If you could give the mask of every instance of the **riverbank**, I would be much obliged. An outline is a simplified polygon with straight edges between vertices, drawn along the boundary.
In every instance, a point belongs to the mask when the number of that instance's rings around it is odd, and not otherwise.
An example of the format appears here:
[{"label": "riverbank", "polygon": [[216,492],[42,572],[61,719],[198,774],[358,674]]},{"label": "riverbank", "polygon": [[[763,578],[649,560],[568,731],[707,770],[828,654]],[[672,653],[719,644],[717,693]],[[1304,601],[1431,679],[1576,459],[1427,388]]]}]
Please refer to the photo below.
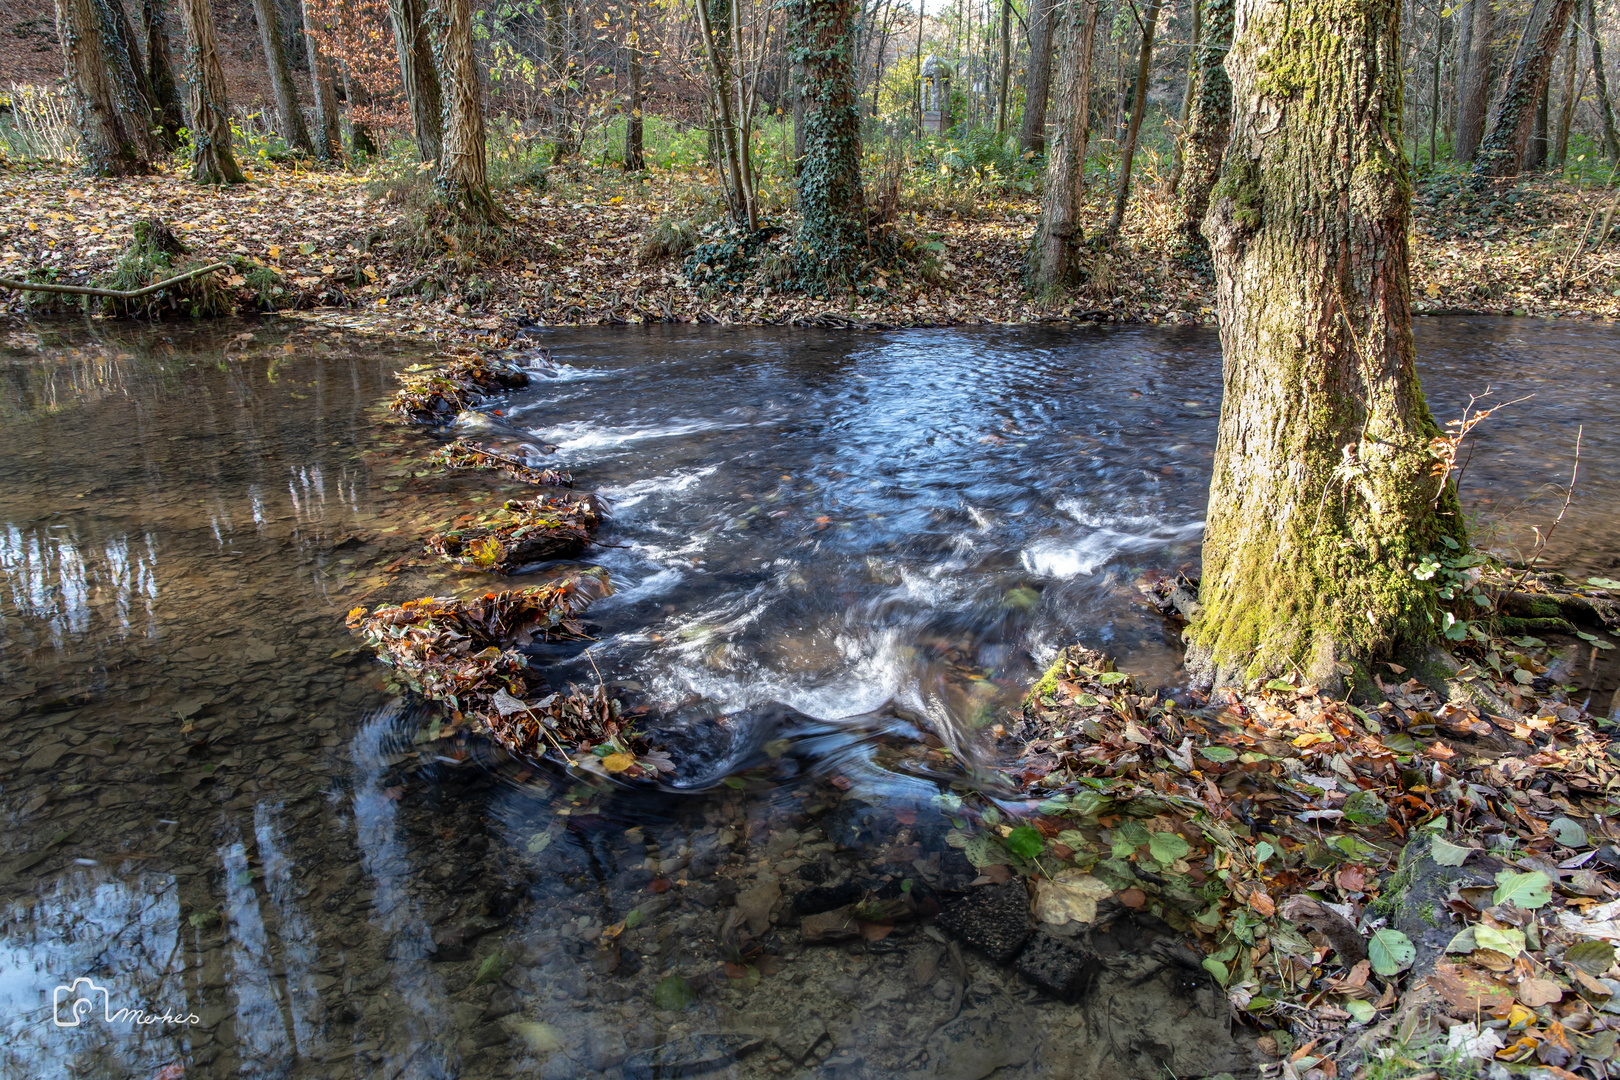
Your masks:
[{"label": "riverbank", "polygon": [[[264,300],[273,309],[342,310],[338,323],[412,334],[470,324],[485,331],[516,326],[662,322],[879,327],[1057,322],[1213,323],[1213,283],[1206,264],[1180,253],[1171,234],[1171,207],[1154,183],[1140,184],[1119,246],[1096,259],[1094,283],[1059,305],[1041,305],[1023,294],[1019,275],[1039,203],[1030,195],[902,209],[898,225],[917,241],[928,263],[879,281],[871,295],[818,298],[773,287],[759,273],[735,290],[715,291],[686,277],[680,256],[650,257],[652,234],[714,215],[703,173],[657,171],[636,182],[615,171],[584,171],[576,182],[554,173],[547,186],[506,186],[499,196],[511,219],[499,233],[473,239],[436,225],[422,212],[419,185],[406,178],[292,170],[261,163],[247,186],[202,189],[177,172],[113,181],[89,180],[63,167],[13,166],[0,173],[0,277],[18,278],[45,268],[60,282],[81,284],[111,272],[136,220],[157,215],[175,228],[197,260],[242,259],[280,275]],[[1593,247],[1604,196],[1543,177],[1485,198],[1444,177],[1417,184],[1413,205],[1412,265],[1414,312],[1620,318],[1620,254]],[[1109,192],[1093,185],[1094,221],[1105,219]],[[9,291],[0,310],[20,313],[25,303]],[[1571,257],[1584,233],[1586,254]]]}]

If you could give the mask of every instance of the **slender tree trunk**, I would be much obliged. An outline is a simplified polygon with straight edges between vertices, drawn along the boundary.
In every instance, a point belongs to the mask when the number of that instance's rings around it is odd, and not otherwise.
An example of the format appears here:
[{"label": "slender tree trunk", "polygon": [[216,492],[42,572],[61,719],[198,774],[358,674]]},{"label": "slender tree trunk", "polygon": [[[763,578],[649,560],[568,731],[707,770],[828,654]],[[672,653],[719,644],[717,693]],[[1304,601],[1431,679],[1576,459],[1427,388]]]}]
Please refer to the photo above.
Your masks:
[{"label": "slender tree trunk", "polygon": [[643,145],[642,84],[642,64],[637,9],[632,1],[629,11],[629,24],[627,36],[628,66],[628,90],[626,106],[626,129],[623,166],[626,172],[640,172],[646,169]]},{"label": "slender tree trunk", "polygon": [[752,231],[757,228],[754,208],[748,196],[740,150],[739,132],[733,108],[733,47],[735,39],[731,29],[729,0],[698,0],[697,9],[698,22],[710,68],[710,84],[715,140],[722,172],[725,178],[728,202],[735,221]]},{"label": "slender tree trunk", "polygon": [[999,79],[995,122],[995,132],[999,136],[1005,133],[1007,125],[1008,107],[1008,97],[1010,86],[1010,70],[1012,58],[1011,39],[1012,6],[1010,0],[1002,0],[1000,31]]},{"label": "slender tree trunk", "polygon": [[1134,156],[1146,103],[1157,20],[1162,6],[1161,0],[1149,0],[1148,6],[1142,15],[1140,47],[1130,116],[1123,145],[1115,200],[1112,213],[1105,230],[1104,241],[1112,244],[1122,226],[1129,197]]},{"label": "slender tree trunk", "polygon": [[[1411,574],[1420,556],[1441,549],[1441,535],[1463,536],[1453,493],[1439,491],[1427,445],[1437,433],[1414,372],[1408,267],[1409,189],[1401,139],[1400,0],[1296,0],[1286,7],[1263,0],[1238,0],[1235,40],[1228,60],[1236,112],[1221,181],[1204,227],[1213,254],[1224,361],[1224,390],[1204,544],[1199,616],[1189,629],[1188,667],[1219,686],[1282,673],[1336,687],[1355,666],[1433,640],[1436,603],[1431,587]],[[1288,67],[1267,63],[1280,40],[1291,44]]]},{"label": "slender tree trunk", "polygon": [[569,87],[572,66],[568,54],[568,31],[566,15],[562,0],[545,0],[544,7],[546,22],[546,54],[551,85],[549,114],[553,161],[560,164],[572,156],[575,148],[572,133]]},{"label": "slender tree trunk", "polygon": [[1562,169],[1566,160],[1571,126],[1577,97],[1577,84],[1576,79],[1578,62],[1579,20],[1574,18],[1571,26],[1564,67],[1564,77],[1556,136],[1550,163],[1551,168]]},{"label": "slender tree trunk", "polygon": [[303,7],[304,37],[311,77],[314,103],[314,130],[312,136],[316,157],[323,163],[340,164],[342,160],[341,137],[338,111],[333,86],[333,73],[329,63],[319,45],[313,18],[306,3]]},{"label": "slender tree trunk", "polygon": [[1233,33],[1234,0],[1203,0],[1203,39],[1198,51],[1199,76],[1197,96],[1186,142],[1186,173],[1178,191],[1177,208],[1179,231],[1187,243],[1202,246],[1203,239],[1200,231],[1226,148],[1232,120],[1232,88],[1224,63]]},{"label": "slender tree trunk", "polygon": [[1534,121],[1526,150],[1524,165],[1526,171],[1540,170],[1546,163],[1549,151],[1549,142],[1550,112],[1549,105],[1550,85],[1543,88],[1536,105]]},{"label": "slender tree trunk", "polygon": [[444,139],[436,183],[446,204],[457,213],[476,220],[493,221],[502,216],[487,182],[486,139],[481,86],[473,49],[470,0],[435,0],[435,20],[438,29],[435,52],[444,98]]},{"label": "slender tree trunk", "polygon": [[122,176],[147,173],[156,150],[147,125],[150,115],[147,103],[132,96],[132,83],[118,78],[116,58],[107,45],[92,0],[56,0],[55,12],[58,37],[63,49],[66,79],[77,97],[80,130],[88,172],[100,176]]},{"label": "slender tree trunk", "polygon": [[1038,154],[1045,152],[1045,132],[1053,50],[1052,29],[1054,6],[1062,0],[1030,0],[1028,18],[1028,38],[1030,54],[1025,80],[1025,101],[1020,133],[1020,152]]},{"label": "slender tree trunk", "polygon": [[[795,61],[791,65],[792,90],[793,96],[792,113],[794,144],[794,176],[798,177],[802,164],[805,151],[805,109],[804,76],[802,65]],[[918,133],[921,133],[921,115],[919,111],[918,118]]]},{"label": "slender tree trunk", "polygon": [[146,40],[148,81],[152,89],[153,105],[161,117],[162,141],[166,149],[172,149],[178,145],[178,131],[185,126],[184,113],[177,86],[166,24],[165,0],[142,0],[142,23]]},{"label": "slender tree trunk", "polygon": [[180,0],[180,10],[187,43],[187,84],[193,148],[191,176],[195,181],[206,184],[241,183],[246,180],[234,157],[230,119],[225,80],[219,57],[212,13],[208,0]]},{"label": "slender tree trunk", "polygon": [[1477,177],[1513,177],[1523,171],[1529,142],[1541,99],[1545,93],[1553,62],[1575,0],[1552,0],[1538,24],[1534,10],[1526,25],[1519,52],[1501,100],[1497,106],[1490,131],[1482,142],[1472,168]]},{"label": "slender tree trunk", "polygon": [[1439,112],[1441,59],[1443,52],[1446,22],[1442,20],[1437,29],[1437,35],[1431,62],[1431,90],[1428,121],[1429,133],[1429,154],[1428,163],[1431,170],[1436,160],[1437,148],[1437,130]]},{"label": "slender tree trunk", "polygon": [[377,155],[377,146],[369,125],[364,118],[364,110],[370,107],[373,99],[369,91],[358,79],[353,77],[347,62],[341,62],[339,70],[350,118],[350,153],[356,157],[367,158]]},{"label": "slender tree trunk", "polygon": [[1601,40],[1595,14],[1595,0],[1587,0],[1587,23],[1591,46],[1592,65],[1602,126],[1602,133],[1606,151],[1612,162],[1620,163],[1620,135],[1617,131],[1601,49]]},{"label": "slender tree trunk", "polygon": [[1177,136],[1174,143],[1172,171],[1165,189],[1173,198],[1178,191],[1185,168],[1186,145],[1193,104],[1198,86],[1199,48],[1202,32],[1202,0],[1190,0],[1191,18],[1191,32],[1182,102],[1178,113]]},{"label": "slender tree trunk", "polygon": [[798,262],[802,276],[845,282],[853,280],[869,249],[861,174],[861,133],[856,99],[853,43],[857,10],[856,0],[794,0],[790,33],[795,58],[801,66],[805,99],[805,151],[798,182],[801,222],[798,240]]},{"label": "slender tree trunk", "polygon": [[389,0],[389,11],[401,72],[403,91],[411,113],[414,139],[421,162],[436,164],[440,158],[443,138],[442,95],[429,32],[427,28],[424,0]]},{"label": "slender tree trunk", "polygon": [[1453,148],[1454,161],[1468,164],[1473,161],[1484,133],[1494,61],[1494,11],[1491,0],[1473,0],[1471,22],[1468,35],[1469,47],[1459,75],[1457,120]]},{"label": "slender tree trunk", "polygon": [[1054,36],[1058,37],[1059,66],[1056,99],[1056,133],[1048,152],[1042,207],[1026,271],[1027,286],[1039,295],[1050,298],[1080,283],[1083,275],[1080,257],[1084,218],[1083,176],[1089,130],[1093,46],[1099,7],[1098,0],[1058,0],[1051,13]]},{"label": "slender tree trunk", "polygon": [[307,153],[313,153],[313,147],[299,106],[296,89],[288,67],[282,42],[282,35],[275,0],[254,0],[253,6],[272,87],[276,98],[282,134],[289,146]]}]

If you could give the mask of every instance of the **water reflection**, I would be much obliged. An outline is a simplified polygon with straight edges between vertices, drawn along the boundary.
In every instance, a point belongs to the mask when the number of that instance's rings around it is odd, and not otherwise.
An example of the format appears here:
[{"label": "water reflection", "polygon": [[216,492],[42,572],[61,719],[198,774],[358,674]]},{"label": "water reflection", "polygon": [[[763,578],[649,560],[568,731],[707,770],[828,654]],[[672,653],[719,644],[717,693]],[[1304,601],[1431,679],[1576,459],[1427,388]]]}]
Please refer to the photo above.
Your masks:
[{"label": "water reflection", "polygon": [[[941,934],[929,918],[977,874],[942,839],[950,824],[931,798],[963,771],[949,750],[1020,692],[1045,655],[1076,637],[1171,677],[1176,646],[1135,582],[1194,564],[1220,385],[1212,335],[1195,331],[936,331],[867,336],[767,331],[606,332],[559,337],[557,376],[510,402],[508,440],[544,447],[615,504],[605,543],[585,555],[613,571],[620,591],[592,611],[600,639],[561,671],[682,722],[694,793],[607,794],[436,730],[437,714],[398,702],[340,626],[349,605],[486,586],[420,557],[421,532],[505,492],[491,477],[416,475],[432,439],[378,423],[399,351],[294,326],[260,322],[217,329],[76,326],[11,337],[0,367],[0,550],[0,798],[0,984],[6,1076],[187,1077],[776,1077],[1196,1075],[1247,1068],[1249,1050],[1201,979],[1150,958],[1155,927],[1126,923],[1087,943],[1100,957],[1093,993],[1067,1005]],[[1480,383],[1539,396],[1482,429],[1464,491],[1482,507],[1557,478],[1565,463],[1553,432],[1581,410],[1593,462],[1612,457],[1611,391],[1568,392],[1600,378],[1619,335],[1603,327],[1460,321],[1419,325],[1430,395],[1444,418]],[[129,1006],[182,1008],[199,1023],[52,1025],[51,989],[90,976]],[[1597,468],[1554,547],[1557,557],[1607,572],[1616,555],[1604,532],[1619,494]],[[855,896],[905,907],[889,928],[816,938],[817,900]]]}]

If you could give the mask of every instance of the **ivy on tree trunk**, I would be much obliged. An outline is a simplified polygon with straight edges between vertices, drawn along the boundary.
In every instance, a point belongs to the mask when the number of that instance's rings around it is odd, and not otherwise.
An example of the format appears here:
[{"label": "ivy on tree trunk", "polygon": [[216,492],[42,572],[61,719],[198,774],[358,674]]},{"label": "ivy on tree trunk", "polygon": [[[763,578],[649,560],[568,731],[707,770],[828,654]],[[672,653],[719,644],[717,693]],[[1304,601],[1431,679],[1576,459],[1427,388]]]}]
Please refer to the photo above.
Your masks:
[{"label": "ivy on tree trunk", "polygon": [[1233,33],[1234,0],[1202,0],[1202,37],[1198,50],[1198,85],[1184,151],[1184,176],[1176,192],[1179,230],[1188,243],[1202,244],[1201,229],[1229,136],[1232,114],[1232,88],[1224,63]]},{"label": "ivy on tree trunk", "polygon": [[132,83],[119,78],[114,57],[103,37],[100,22],[91,0],[56,0],[55,11],[58,37],[63,49],[66,79],[76,96],[87,171],[98,176],[121,176],[148,173],[154,150],[145,121],[149,114],[146,103],[131,97]]},{"label": "ivy on tree trunk", "polygon": [[1542,19],[1537,19],[1544,6],[1538,3],[1527,20],[1521,44],[1491,126],[1473,163],[1475,177],[1514,177],[1523,171],[1531,135],[1537,119],[1538,104],[1544,97],[1558,47],[1574,6],[1574,0],[1551,0]]},{"label": "ivy on tree trunk", "polygon": [[494,221],[502,216],[489,187],[487,176],[486,142],[481,85],[472,43],[470,0],[436,0],[434,7],[436,63],[440,73],[444,115],[444,140],[435,183],[446,205],[461,216],[475,220]]},{"label": "ivy on tree trunk", "polygon": [[1438,434],[1415,375],[1408,268],[1410,186],[1401,140],[1400,0],[1237,0],[1234,42],[1227,60],[1234,102],[1231,139],[1204,229],[1214,261],[1224,362],[1223,400],[1205,535],[1199,614],[1189,629],[1188,668],[1219,686],[1282,673],[1338,686],[1357,666],[1433,639],[1437,607],[1431,586],[1412,575],[1420,556],[1463,534],[1451,486],[1435,476],[1428,443]]},{"label": "ivy on tree trunk", "polygon": [[165,0],[142,0],[141,15],[146,40],[148,81],[152,89],[154,109],[159,112],[164,146],[170,150],[177,146],[179,130],[185,126],[183,107],[179,95],[170,49],[165,6]]},{"label": "ivy on tree trunk", "polygon": [[282,43],[282,34],[275,0],[252,0],[268,73],[276,99],[282,136],[290,147],[313,154],[313,146],[299,106],[296,89],[288,67]]},{"label": "ivy on tree trunk", "polygon": [[191,120],[192,154],[192,179],[204,184],[243,183],[246,179],[234,158],[230,117],[225,80],[219,57],[212,13],[208,0],[180,0],[180,9],[187,42],[187,66],[188,112]]},{"label": "ivy on tree trunk", "polygon": [[442,150],[443,128],[441,86],[431,43],[431,36],[426,27],[425,0],[389,0],[389,11],[401,72],[403,92],[411,114],[414,138],[420,160],[425,163],[437,163]]},{"label": "ivy on tree trunk", "polygon": [[802,77],[797,88],[804,98],[804,152],[798,179],[801,222],[797,249],[801,278],[847,281],[855,277],[869,249],[864,196],[860,174],[861,140],[855,88],[854,32],[857,7],[854,0],[793,0],[790,54]]}]

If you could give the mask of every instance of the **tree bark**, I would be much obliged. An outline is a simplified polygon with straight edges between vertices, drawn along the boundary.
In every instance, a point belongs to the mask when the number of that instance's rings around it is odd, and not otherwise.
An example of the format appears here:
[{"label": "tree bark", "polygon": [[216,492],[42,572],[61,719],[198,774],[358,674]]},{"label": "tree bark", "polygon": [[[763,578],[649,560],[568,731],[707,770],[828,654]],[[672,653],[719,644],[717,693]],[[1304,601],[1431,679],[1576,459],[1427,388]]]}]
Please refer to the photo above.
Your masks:
[{"label": "tree bark", "polygon": [[1048,152],[1042,208],[1031,249],[1025,283],[1038,295],[1051,298],[1082,281],[1083,273],[1079,256],[1083,233],[1083,175],[1089,132],[1093,45],[1098,16],[1099,0],[1059,0],[1051,15],[1054,34],[1059,40],[1059,67],[1056,100],[1056,133]]},{"label": "tree bark", "polygon": [[441,154],[443,133],[441,87],[426,22],[424,0],[389,0],[389,11],[401,72],[403,91],[411,113],[414,139],[421,162],[437,164]]},{"label": "tree bark", "polygon": [[165,148],[172,149],[178,145],[178,131],[185,126],[184,113],[177,86],[166,23],[165,0],[142,0],[142,24],[146,39],[147,73],[153,96],[152,104],[159,114]]},{"label": "tree bark", "polygon": [[1484,133],[1494,58],[1493,38],[1494,30],[1494,11],[1491,0],[1473,0],[1471,20],[1467,36],[1469,45],[1458,79],[1458,105],[1452,158],[1457,162],[1466,164],[1473,161]]},{"label": "tree bark", "polygon": [[1595,0],[1587,0],[1587,23],[1590,40],[1593,71],[1603,132],[1603,138],[1606,151],[1612,162],[1620,163],[1620,136],[1617,132],[1603,59],[1595,11]]},{"label": "tree bark", "polygon": [[1122,151],[1115,199],[1112,212],[1105,230],[1104,241],[1111,244],[1116,238],[1123,222],[1129,198],[1134,156],[1146,103],[1157,19],[1161,10],[1162,0],[1149,0],[1148,7],[1142,16],[1140,45],[1131,110]]},{"label": "tree bark", "polygon": [[552,139],[552,154],[554,162],[560,163],[573,156],[577,148],[573,133],[571,86],[573,67],[567,48],[568,37],[566,17],[562,0],[545,0],[546,34],[546,54],[550,72],[552,105],[550,111],[550,127]]},{"label": "tree bark", "polygon": [[1553,61],[1574,5],[1574,0],[1552,0],[1538,22],[1539,4],[1527,20],[1520,47],[1505,90],[1495,112],[1490,131],[1482,142],[1472,167],[1476,177],[1513,177],[1522,172],[1539,102],[1545,93]]},{"label": "tree bark", "polygon": [[995,132],[999,136],[1005,133],[1007,125],[1008,104],[1007,100],[1010,86],[1012,9],[1011,0],[1002,0],[1000,31],[999,78],[995,119]]},{"label": "tree bark", "polygon": [[314,21],[306,3],[303,7],[303,26],[314,100],[314,129],[311,134],[317,159],[327,164],[340,164],[342,160],[340,123],[333,85],[333,71],[319,44]]},{"label": "tree bark", "polygon": [[188,110],[193,148],[191,176],[195,181],[206,184],[241,183],[246,180],[234,157],[230,119],[225,80],[219,57],[212,12],[208,0],[180,0],[180,11],[187,42],[187,71]]},{"label": "tree bark", "polygon": [[1544,87],[1537,101],[1533,123],[1525,154],[1524,168],[1527,172],[1541,169],[1546,163],[1549,151],[1549,136],[1550,118],[1549,114],[1550,80],[1549,85]]},{"label": "tree bark", "polygon": [[805,98],[805,147],[798,183],[801,218],[797,254],[801,277],[844,282],[852,280],[869,250],[865,204],[860,172],[861,137],[856,94],[854,35],[857,6],[855,0],[794,0],[791,36],[795,58],[802,72],[801,91]]},{"label": "tree bark", "polygon": [[646,169],[643,142],[642,85],[642,56],[639,38],[638,11],[632,1],[629,11],[628,29],[626,38],[628,58],[628,87],[626,105],[626,127],[623,168],[627,172],[640,172]]},{"label": "tree bark", "polygon": [[1030,54],[1025,80],[1025,100],[1020,132],[1020,152],[1039,154],[1045,152],[1045,132],[1053,53],[1052,30],[1054,6],[1062,0],[1030,0],[1028,19],[1028,38]]},{"label": "tree bark", "polygon": [[1573,18],[1565,57],[1564,76],[1556,138],[1549,163],[1552,168],[1562,169],[1565,163],[1577,92],[1576,76],[1578,64],[1579,20]]},{"label": "tree bark", "polygon": [[438,29],[435,52],[444,98],[444,139],[436,184],[445,203],[455,212],[472,220],[493,221],[503,217],[490,189],[487,178],[486,141],[481,86],[472,44],[470,0],[435,0],[435,20]]},{"label": "tree bark", "polygon": [[1167,193],[1173,197],[1177,194],[1185,168],[1186,145],[1193,104],[1197,93],[1200,51],[1199,47],[1202,35],[1202,3],[1198,0],[1190,0],[1191,20],[1191,30],[1183,97],[1178,114],[1178,133],[1174,143],[1172,170],[1166,186]]},{"label": "tree bark", "polygon": [[132,96],[132,84],[118,78],[116,57],[108,47],[91,0],[56,0],[55,13],[58,36],[64,55],[65,77],[77,97],[80,130],[88,172],[100,176],[123,176],[149,173],[155,149],[149,134],[149,104]]},{"label": "tree bark", "polygon": [[377,146],[370,128],[360,111],[369,108],[373,100],[369,90],[356,78],[352,76],[349,64],[345,61],[340,63],[339,69],[350,119],[350,136],[349,147],[351,155],[360,158],[368,158],[377,155]]},{"label": "tree bark", "polygon": [[1203,244],[1201,229],[1228,140],[1232,116],[1232,88],[1224,63],[1233,33],[1234,0],[1203,0],[1203,40],[1198,51],[1199,77],[1198,91],[1186,141],[1184,177],[1178,191],[1177,208],[1179,231],[1187,243],[1199,246]]},{"label": "tree bark", "polygon": [[1401,139],[1400,0],[1296,0],[1289,5],[1237,0],[1235,40],[1227,62],[1235,104],[1231,140],[1204,230],[1213,255],[1224,362],[1224,391],[1204,542],[1199,615],[1189,628],[1188,666],[1199,680],[1225,686],[1279,673],[1337,688],[1356,666],[1432,640],[1437,609],[1433,590],[1411,572],[1421,555],[1439,550],[1442,535],[1462,536],[1453,492],[1433,477],[1428,441],[1438,434],[1414,372],[1408,267],[1409,183]]},{"label": "tree bark", "polygon": [[286,61],[281,30],[274,0],[253,0],[253,6],[267,67],[276,101],[282,135],[292,148],[313,154],[313,146],[299,106],[296,89]]},{"label": "tree bark", "polygon": [[147,70],[139,53],[134,32],[120,0],[92,0],[109,57],[116,69],[111,73],[123,89],[119,97],[130,102],[138,117],[132,116],[132,122],[140,122],[148,132],[160,122]]}]

